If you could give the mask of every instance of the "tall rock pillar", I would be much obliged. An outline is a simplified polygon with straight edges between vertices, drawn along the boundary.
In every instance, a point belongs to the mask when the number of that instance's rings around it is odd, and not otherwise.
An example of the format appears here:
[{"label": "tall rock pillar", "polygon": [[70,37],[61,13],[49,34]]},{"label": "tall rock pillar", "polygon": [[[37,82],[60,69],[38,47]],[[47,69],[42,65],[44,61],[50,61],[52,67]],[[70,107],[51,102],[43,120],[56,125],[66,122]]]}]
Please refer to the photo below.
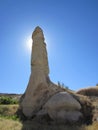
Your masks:
[{"label": "tall rock pillar", "polygon": [[[43,94],[43,92],[39,93],[39,95],[37,94],[40,89],[42,89],[41,86],[49,87],[48,86],[50,81],[48,76],[49,72],[48,60],[47,56],[46,45],[44,41],[45,40],[44,37],[42,29],[40,27],[36,27],[32,35],[33,44],[32,45],[31,63],[31,73],[29,81],[25,94],[24,98],[21,104],[23,111],[23,112],[27,117],[31,117],[35,111],[37,111],[41,105],[40,104],[40,103],[37,105],[38,100],[41,100],[38,98],[41,98],[40,95],[41,94]],[[41,95],[42,96],[44,95]]]},{"label": "tall rock pillar", "polygon": [[22,111],[26,117],[32,117],[32,116],[37,114],[37,112],[41,110],[43,106],[51,96],[58,92],[62,91],[62,88],[59,87],[50,81],[49,76],[49,70],[47,54],[46,45],[44,41],[45,40],[44,37],[42,29],[40,27],[36,27],[32,35],[33,44],[32,45],[31,63],[31,73],[28,85],[23,98],[20,104]]},{"label": "tall rock pillar", "polygon": [[36,27],[32,35],[33,44],[32,49],[32,53],[31,62],[32,72],[37,69],[37,70],[41,70],[45,76],[48,76],[49,72],[48,61],[46,47],[46,43],[44,41],[44,37],[42,29],[40,27]]}]

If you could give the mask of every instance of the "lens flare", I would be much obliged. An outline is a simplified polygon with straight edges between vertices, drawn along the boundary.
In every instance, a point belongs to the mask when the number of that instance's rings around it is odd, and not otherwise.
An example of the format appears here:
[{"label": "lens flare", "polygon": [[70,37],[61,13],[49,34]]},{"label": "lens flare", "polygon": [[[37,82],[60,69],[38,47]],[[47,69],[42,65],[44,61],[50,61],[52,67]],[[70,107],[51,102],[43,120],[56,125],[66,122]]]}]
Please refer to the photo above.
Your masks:
[{"label": "lens flare", "polygon": [[30,36],[29,36],[26,41],[26,46],[27,50],[31,52],[32,46],[32,40]]}]

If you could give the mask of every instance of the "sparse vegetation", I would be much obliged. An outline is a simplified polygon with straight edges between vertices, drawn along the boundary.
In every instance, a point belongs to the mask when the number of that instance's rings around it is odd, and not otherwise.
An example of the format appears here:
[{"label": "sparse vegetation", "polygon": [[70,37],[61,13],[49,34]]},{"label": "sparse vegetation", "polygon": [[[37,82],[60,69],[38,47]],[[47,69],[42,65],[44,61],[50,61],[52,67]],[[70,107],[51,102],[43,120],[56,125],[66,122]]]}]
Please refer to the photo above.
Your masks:
[{"label": "sparse vegetation", "polygon": [[7,116],[0,115],[0,118],[6,119],[19,120],[18,116],[17,115],[13,115]]},{"label": "sparse vegetation", "polygon": [[92,125],[86,126],[86,129],[84,130],[98,130],[98,122],[94,122]]},{"label": "sparse vegetation", "polygon": [[97,82],[96,87],[98,87],[98,83]]},{"label": "sparse vegetation", "polygon": [[16,99],[11,98],[13,97],[1,96],[0,99],[0,104],[18,104],[18,100]]},{"label": "sparse vegetation", "polygon": [[70,88],[63,83],[61,84],[58,80],[58,86],[62,88],[68,89]]},{"label": "sparse vegetation", "polygon": [[15,120],[15,121],[11,119],[6,119],[2,117],[0,117],[0,130],[22,130],[22,123],[18,121]]},{"label": "sparse vegetation", "polygon": [[77,92],[77,94],[79,94],[87,96],[98,96],[98,88],[96,87],[91,87],[93,88],[88,88],[82,89]]},{"label": "sparse vegetation", "polygon": [[4,116],[3,117],[7,116],[11,116],[15,115],[19,106],[20,105],[0,105],[0,116]]}]

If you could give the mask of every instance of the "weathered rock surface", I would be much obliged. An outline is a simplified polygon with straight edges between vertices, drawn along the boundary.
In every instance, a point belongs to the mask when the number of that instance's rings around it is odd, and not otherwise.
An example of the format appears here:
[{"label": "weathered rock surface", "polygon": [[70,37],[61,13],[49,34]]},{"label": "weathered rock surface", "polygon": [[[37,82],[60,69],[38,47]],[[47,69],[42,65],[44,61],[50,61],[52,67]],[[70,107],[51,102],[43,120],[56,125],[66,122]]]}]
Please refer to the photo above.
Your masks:
[{"label": "weathered rock surface", "polygon": [[30,117],[31,117],[36,114],[36,113],[48,99],[49,97],[58,92],[62,90],[61,88],[51,82],[48,75],[49,73],[48,60],[47,56],[46,45],[44,41],[44,37],[42,29],[40,27],[36,27],[32,35],[33,44],[32,48],[31,63],[31,73],[29,82],[26,90],[25,95],[22,101],[21,106],[23,112],[25,116]]},{"label": "weathered rock surface", "polygon": [[[32,49],[31,64],[32,70],[34,74],[34,72],[35,70],[35,73],[39,73],[40,70],[40,73],[41,73],[43,74],[42,75],[43,75],[48,76],[49,72],[48,60],[46,48],[46,43],[44,41],[45,38],[44,37],[42,29],[40,27],[36,27],[32,35],[33,44]],[[41,75],[41,74],[40,74],[40,77]]]},{"label": "weathered rock surface", "polygon": [[[44,41],[45,40],[42,29],[40,27],[36,27],[32,35],[33,44],[32,45],[31,64],[31,73],[28,85],[26,90],[20,101],[20,110],[27,118],[40,119],[44,117],[45,121],[48,116],[49,118],[49,119],[60,122],[77,122],[79,119],[80,118],[84,116],[87,120],[89,116],[91,121],[92,118],[90,113],[92,112],[92,108],[90,108],[90,103],[84,99],[79,95],[77,95],[73,93],[69,90],[66,92],[66,89],[56,85],[50,81],[49,74],[48,58],[47,55],[46,45]],[[88,110],[88,114],[87,112]]]},{"label": "weathered rock surface", "polygon": [[44,110],[45,108],[51,118],[54,120],[65,121],[78,121],[79,119],[82,115],[82,113],[80,113],[81,106],[78,101],[73,98],[69,93],[65,92],[60,92],[56,94],[49,99],[44,106]]},{"label": "weathered rock surface", "polygon": [[73,123],[74,122],[80,121],[78,120],[81,119],[83,116],[81,112],[77,111],[72,111],[68,110],[70,111],[62,110],[62,109],[59,111],[55,111],[57,110],[52,111],[54,110],[50,111],[49,110],[49,115],[51,118],[52,119],[57,122],[64,123],[69,122]]},{"label": "weathered rock surface", "polygon": [[[48,85],[42,83],[41,85],[40,83],[34,91],[33,93],[32,91],[32,98],[29,97],[29,95],[27,99],[25,98],[23,99],[26,99],[22,101],[25,101],[25,105],[23,107],[23,113],[26,115],[24,116],[31,117],[36,114],[47,101],[51,96],[60,91],[61,91],[61,89],[57,87],[58,86],[51,84],[50,86],[46,86]],[[28,101],[29,98],[29,103]]]},{"label": "weathered rock surface", "polygon": [[62,109],[69,110],[80,110],[81,108],[81,107],[78,101],[75,100],[69,93],[65,92],[60,92],[56,94],[50,98],[47,102],[44,107],[47,109],[55,110],[53,109],[58,110]]}]

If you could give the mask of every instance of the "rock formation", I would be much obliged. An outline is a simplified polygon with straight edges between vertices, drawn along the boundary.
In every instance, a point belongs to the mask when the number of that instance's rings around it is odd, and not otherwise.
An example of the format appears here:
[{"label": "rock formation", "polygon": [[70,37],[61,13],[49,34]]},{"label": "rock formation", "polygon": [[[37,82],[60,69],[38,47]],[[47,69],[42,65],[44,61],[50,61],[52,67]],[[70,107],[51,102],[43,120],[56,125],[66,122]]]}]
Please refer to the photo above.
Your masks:
[{"label": "rock formation", "polygon": [[[41,74],[41,72],[44,77],[41,77],[42,79],[42,81],[45,80],[47,80],[44,78],[47,78],[49,73],[48,58],[47,58],[46,43],[44,41],[44,37],[42,29],[40,27],[36,27],[36,28],[32,35],[33,44],[32,49],[31,65],[33,74],[35,71],[35,73],[37,72]],[[41,80],[40,78],[39,80],[40,80]],[[40,81],[38,82],[42,82]]]},{"label": "rock formation", "polygon": [[46,101],[51,96],[55,93],[59,91],[61,91],[61,89],[57,86],[52,83],[49,78],[49,71],[48,60],[47,56],[46,45],[44,41],[44,37],[42,29],[40,27],[36,27],[32,35],[33,44],[32,47],[31,64],[31,73],[30,78],[25,94],[25,96],[21,104],[22,109],[25,116],[30,117],[32,117],[42,106]]},{"label": "rock formation", "polygon": [[44,106],[44,109],[46,109],[50,117],[54,120],[62,122],[69,121],[73,122],[79,120],[80,117],[82,117],[82,113],[80,111],[81,107],[80,103],[76,101],[77,100],[73,98],[69,93],[65,92],[60,92],[56,94],[50,98]]},{"label": "rock formation", "polygon": [[[20,106],[21,109],[23,114],[28,118],[38,117],[41,116],[48,115],[52,120],[60,122],[74,122],[78,121],[82,116],[83,118],[83,114],[84,108],[82,111],[82,107],[83,108],[81,104],[83,104],[81,101],[81,97],[75,95],[69,91],[65,92],[67,90],[51,82],[49,76],[49,70],[47,53],[45,40],[42,29],[40,27],[36,27],[32,35],[32,39],[33,41],[32,46],[31,65],[31,73],[28,85],[24,95],[21,99]],[[87,117],[89,115],[88,113]],[[88,109],[88,106],[87,107]]]}]

